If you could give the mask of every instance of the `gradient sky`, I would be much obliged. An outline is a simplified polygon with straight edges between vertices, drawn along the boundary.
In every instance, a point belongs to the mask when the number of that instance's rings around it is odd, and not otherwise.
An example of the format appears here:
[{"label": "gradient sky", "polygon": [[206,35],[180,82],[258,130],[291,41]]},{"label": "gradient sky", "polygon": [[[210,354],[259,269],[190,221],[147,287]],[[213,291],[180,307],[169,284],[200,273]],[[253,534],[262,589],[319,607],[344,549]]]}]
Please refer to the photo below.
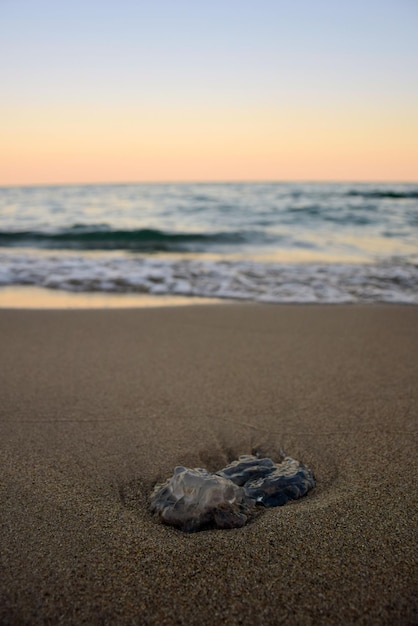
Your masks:
[{"label": "gradient sky", "polygon": [[256,0],[152,0],[144,1],[70,0],[0,0],[0,185],[49,183],[195,180],[369,180],[418,181],[418,0]]}]

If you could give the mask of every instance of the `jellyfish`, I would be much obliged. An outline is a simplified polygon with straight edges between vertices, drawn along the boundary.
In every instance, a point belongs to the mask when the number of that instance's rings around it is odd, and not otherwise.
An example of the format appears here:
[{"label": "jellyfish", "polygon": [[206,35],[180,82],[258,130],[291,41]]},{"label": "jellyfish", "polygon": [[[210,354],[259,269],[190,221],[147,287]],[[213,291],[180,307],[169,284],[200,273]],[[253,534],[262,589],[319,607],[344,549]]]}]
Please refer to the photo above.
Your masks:
[{"label": "jellyfish", "polygon": [[285,457],[281,463],[275,463],[271,458],[261,458],[251,455],[243,455],[226,467],[214,473],[209,472],[203,468],[188,468],[181,466],[176,467],[172,476],[163,483],[155,486],[150,498],[151,510],[163,523],[171,525],[185,532],[192,532],[210,528],[229,529],[243,527],[252,516],[257,505],[271,507],[284,505],[288,500],[300,498],[316,485],[312,471],[302,463],[290,457]]},{"label": "jellyfish", "polygon": [[175,467],[173,476],[161,484],[156,486],[151,496],[151,511],[159,517],[161,521],[187,532],[192,532],[209,527],[224,528],[235,528],[243,526],[247,521],[250,511],[253,506],[253,500],[247,497],[244,490],[231,481],[216,474],[212,474],[201,468],[189,469],[182,466]]}]

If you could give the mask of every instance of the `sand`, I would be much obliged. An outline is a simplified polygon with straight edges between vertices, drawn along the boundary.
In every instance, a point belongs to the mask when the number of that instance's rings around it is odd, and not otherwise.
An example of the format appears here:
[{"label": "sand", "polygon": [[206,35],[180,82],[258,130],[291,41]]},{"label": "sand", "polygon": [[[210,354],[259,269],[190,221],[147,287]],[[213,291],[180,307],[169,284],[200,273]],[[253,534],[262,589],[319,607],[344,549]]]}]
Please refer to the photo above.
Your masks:
[{"label": "sand", "polygon": [[[417,624],[416,555],[417,500],[416,495],[418,380],[418,306],[262,306],[245,304],[133,310],[0,311],[0,390],[1,520],[0,624]],[[147,500],[154,483],[169,476],[176,464],[217,469],[240,454],[261,450],[277,456],[279,449],[313,467],[318,486],[304,499],[264,512],[243,528],[186,534],[156,522],[149,513]]]}]

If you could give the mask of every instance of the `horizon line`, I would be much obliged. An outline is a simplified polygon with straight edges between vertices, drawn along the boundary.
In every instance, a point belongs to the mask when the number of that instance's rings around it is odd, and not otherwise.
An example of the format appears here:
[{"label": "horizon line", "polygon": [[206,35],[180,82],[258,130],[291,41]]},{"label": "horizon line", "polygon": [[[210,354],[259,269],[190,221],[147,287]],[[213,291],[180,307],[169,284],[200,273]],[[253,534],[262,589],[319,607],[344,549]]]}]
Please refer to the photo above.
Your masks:
[{"label": "horizon line", "polygon": [[181,185],[204,184],[278,184],[352,184],[356,185],[363,184],[418,184],[418,179],[414,180],[362,179],[276,179],[219,179],[207,180],[195,179],[173,180],[167,179],[159,181],[153,180],[99,181],[79,182],[75,181],[71,182],[56,182],[12,183],[6,184],[0,183],[0,189],[8,188],[43,187],[87,186],[117,186],[140,185],[172,185],[177,184]]}]

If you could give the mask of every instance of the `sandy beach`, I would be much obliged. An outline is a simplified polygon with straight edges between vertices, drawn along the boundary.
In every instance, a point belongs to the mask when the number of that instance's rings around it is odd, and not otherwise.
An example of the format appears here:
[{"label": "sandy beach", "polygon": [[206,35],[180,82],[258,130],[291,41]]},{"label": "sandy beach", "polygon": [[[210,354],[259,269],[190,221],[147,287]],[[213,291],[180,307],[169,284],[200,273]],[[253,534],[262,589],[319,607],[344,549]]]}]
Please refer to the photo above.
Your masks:
[{"label": "sandy beach", "polygon": [[[247,304],[152,309],[48,311],[0,310],[0,402],[1,507],[0,623],[8,624],[415,624],[418,620],[416,530],[418,308],[398,305],[336,306],[267,306]],[[262,513],[243,528],[186,534],[156,522],[149,512],[148,497],[155,483],[168,477],[177,464],[217,470],[239,455],[259,450],[276,457],[281,449],[312,467],[318,486],[303,499]]]}]

